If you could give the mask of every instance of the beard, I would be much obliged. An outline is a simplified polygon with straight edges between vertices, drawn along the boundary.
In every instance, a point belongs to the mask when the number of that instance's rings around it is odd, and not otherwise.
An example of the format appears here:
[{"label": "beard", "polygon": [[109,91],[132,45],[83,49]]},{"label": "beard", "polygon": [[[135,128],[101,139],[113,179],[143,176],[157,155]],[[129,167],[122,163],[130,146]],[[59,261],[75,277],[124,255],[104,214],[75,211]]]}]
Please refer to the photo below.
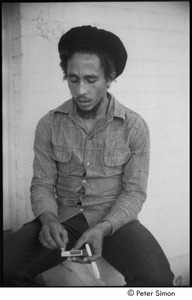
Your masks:
[{"label": "beard", "polygon": [[87,110],[82,110],[77,104],[75,100],[76,107],[76,110],[79,117],[85,119],[95,119],[97,115],[97,113],[103,101],[103,97],[92,109],[85,111]]}]

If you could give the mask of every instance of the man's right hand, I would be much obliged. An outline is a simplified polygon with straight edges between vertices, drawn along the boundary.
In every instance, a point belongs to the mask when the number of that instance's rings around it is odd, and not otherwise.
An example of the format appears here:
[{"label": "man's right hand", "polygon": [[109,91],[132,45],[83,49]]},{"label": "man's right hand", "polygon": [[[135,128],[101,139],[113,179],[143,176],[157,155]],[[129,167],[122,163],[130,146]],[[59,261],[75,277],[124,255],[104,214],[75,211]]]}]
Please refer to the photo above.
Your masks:
[{"label": "man's right hand", "polygon": [[39,216],[39,218],[42,224],[42,227],[39,235],[39,239],[42,245],[47,248],[50,249],[61,248],[65,248],[68,242],[68,234],[65,228],[58,221],[55,215],[51,213],[43,213],[43,214]]}]

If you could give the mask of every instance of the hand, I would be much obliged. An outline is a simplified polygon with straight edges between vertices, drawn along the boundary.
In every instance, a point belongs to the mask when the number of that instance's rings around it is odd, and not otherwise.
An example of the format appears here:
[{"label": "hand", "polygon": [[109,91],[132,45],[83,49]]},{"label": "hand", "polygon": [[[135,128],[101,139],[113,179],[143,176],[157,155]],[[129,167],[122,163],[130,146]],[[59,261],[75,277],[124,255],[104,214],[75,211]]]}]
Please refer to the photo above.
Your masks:
[{"label": "hand", "polygon": [[66,230],[57,220],[56,216],[53,215],[48,213],[47,213],[40,215],[40,220],[42,223],[42,227],[39,235],[39,239],[42,245],[47,248],[50,249],[61,248],[65,248],[68,242],[68,234]]},{"label": "hand", "polygon": [[79,257],[75,257],[74,261],[81,263],[88,263],[96,260],[102,256],[103,240],[106,235],[110,233],[111,229],[111,225],[108,221],[104,221],[85,231],[80,238],[76,243],[74,247],[74,249],[78,249],[82,248],[87,242],[90,245],[93,256],[84,258]]}]

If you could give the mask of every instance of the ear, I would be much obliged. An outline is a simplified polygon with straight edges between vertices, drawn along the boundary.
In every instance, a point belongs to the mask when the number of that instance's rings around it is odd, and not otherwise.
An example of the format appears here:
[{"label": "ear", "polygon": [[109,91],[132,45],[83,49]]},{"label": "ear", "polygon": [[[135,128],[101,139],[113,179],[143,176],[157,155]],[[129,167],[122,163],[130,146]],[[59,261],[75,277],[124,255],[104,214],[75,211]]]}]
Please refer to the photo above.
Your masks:
[{"label": "ear", "polygon": [[116,73],[114,70],[111,74],[109,81],[107,83],[107,88],[110,88],[111,85],[114,79],[115,79]]}]

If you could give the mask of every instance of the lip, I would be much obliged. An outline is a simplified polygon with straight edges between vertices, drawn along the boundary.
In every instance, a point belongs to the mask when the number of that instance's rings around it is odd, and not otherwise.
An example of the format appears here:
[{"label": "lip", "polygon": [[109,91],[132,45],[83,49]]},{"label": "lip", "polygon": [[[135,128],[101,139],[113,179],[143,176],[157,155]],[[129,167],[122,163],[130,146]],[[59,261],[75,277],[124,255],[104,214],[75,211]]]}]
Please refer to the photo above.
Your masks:
[{"label": "lip", "polygon": [[81,103],[86,103],[90,102],[90,99],[87,99],[81,98],[76,100]]},{"label": "lip", "polygon": [[85,108],[90,106],[91,104],[91,100],[89,99],[78,99],[77,102],[80,107]]}]

